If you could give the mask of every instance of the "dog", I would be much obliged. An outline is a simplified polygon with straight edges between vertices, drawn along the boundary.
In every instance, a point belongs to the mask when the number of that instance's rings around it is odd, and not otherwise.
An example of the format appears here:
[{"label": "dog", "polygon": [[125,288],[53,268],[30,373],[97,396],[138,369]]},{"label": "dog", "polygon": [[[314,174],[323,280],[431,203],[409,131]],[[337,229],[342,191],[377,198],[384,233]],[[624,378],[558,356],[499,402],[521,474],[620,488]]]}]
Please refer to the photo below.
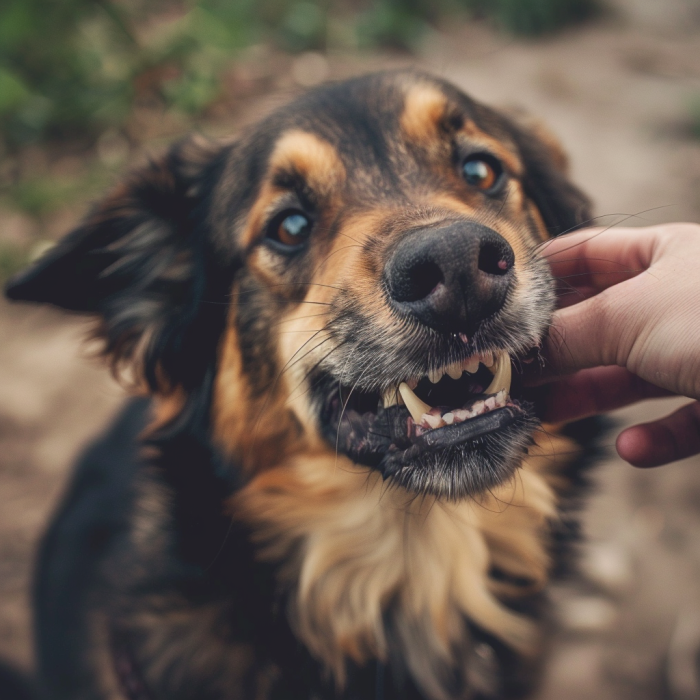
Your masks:
[{"label": "dog", "polygon": [[49,304],[98,319],[95,331],[114,372],[130,378],[139,393],[105,435],[86,452],[41,548],[34,592],[39,676],[45,698],[80,700],[464,699],[521,697],[535,687],[546,653],[550,621],[546,593],[549,582],[568,567],[594,425],[541,426],[512,369],[535,360],[555,307],[555,286],[546,259],[546,241],[590,220],[590,200],[568,180],[565,154],[543,127],[481,105],[444,80],[404,69],[317,87],[223,144],[192,136],[126,178],[80,225],[6,287],[10,299]]}]

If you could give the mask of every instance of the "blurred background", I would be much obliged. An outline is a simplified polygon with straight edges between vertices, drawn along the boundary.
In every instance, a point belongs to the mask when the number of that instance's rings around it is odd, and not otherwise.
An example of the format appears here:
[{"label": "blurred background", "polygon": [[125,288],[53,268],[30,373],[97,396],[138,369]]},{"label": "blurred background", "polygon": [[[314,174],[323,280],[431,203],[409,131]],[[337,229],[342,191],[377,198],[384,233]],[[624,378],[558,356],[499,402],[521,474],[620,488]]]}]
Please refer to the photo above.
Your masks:
[{"label": "blurred background", "polygon": [[[187,131],[197,130],[215,137],[229,135],[315,83],[388,67],[415,66],[442,75],[486,103],[521,107],[547,122],[571,156],[573,179],[593,197],[601,223],[635,225],[678,220],[700,221],[700,0],[101,0],[2,0],[0,7],[0,278],[4,279],[50,246],[119,175]],[[636,471],[613,457],[614,432],[608,439],[611,455],[595,474],[596,487],[584,517],[588,541],[582,555],[583,579],[560,586],[554,594],[561,626],[540,700],[698,698],[700,647],[700,460],[694,459],[651,472]],[[27,670],[32,664],[28,599],[35,546],[65,486],[72,461],[90,438],[108,422],[124,400],[124,394],[81,344],[87,328],[83,321],[44,309],[0,303],[0,656]],[[618,425],[668,413],[679,401],[666,399],[616,413]]]}]

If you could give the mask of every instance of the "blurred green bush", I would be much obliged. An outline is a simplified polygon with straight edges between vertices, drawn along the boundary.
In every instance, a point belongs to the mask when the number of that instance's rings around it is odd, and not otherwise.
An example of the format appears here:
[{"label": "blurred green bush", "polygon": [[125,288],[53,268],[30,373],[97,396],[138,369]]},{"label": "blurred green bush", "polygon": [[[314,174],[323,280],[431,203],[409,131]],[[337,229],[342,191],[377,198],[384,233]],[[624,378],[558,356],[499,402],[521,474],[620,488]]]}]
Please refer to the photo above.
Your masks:
[{"label": "blurred green bush", "polygon": [[192,114],[200,111],[218,97],[220,70],[241,48],[265,41],[289,52],[317,49],[385,46],[414,50],[427,30],[458,14],[488,16],[512,34],[533,35],[549,32],[592,13],[595,0],[189,0],[4,0],[0,4],[0,126],[8,147],[13,148],[52,137],[76,134],[93,134],[121,123],[146,85],[167,105]]}]

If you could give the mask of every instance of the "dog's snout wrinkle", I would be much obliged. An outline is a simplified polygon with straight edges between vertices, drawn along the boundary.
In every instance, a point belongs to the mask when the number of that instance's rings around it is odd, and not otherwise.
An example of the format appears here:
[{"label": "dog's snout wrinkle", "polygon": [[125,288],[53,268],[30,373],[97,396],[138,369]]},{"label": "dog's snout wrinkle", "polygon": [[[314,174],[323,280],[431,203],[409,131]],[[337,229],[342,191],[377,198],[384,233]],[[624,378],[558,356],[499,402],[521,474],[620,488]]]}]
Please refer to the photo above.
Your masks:
[{"label": "dog's snout wrinkle", "polygon": [[425,325],[443,332],[472,334],[481,322],[498,312],[505,302],[510,288],[514,282],[514,254],[510,245],[500,234],[485,226],[472,222],[456,222],[436,228],[432,227],[415,231],[402,240],[393,252],[385,268],[385,280],[392,305],[404,314],[409,314]]}]

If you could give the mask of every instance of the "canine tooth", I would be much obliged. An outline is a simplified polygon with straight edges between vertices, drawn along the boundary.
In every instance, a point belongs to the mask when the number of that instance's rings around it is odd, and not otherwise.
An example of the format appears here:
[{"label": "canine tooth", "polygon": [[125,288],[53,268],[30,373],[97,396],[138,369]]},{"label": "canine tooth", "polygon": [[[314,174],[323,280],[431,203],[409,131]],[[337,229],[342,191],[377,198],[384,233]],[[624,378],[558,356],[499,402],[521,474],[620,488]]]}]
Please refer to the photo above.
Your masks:
[{"label": "canine tooth", "polygon": [[434,370],[429,372],[428,373],[428,377],[431,383],[435,384],[439,382],[443,375],[443,372],[438,370]]},{"label": "canine tooth", "polygon": [[471,417],[471,412],[467,409],[458,409],[452,412],[454,418],[454,422],[460,423],[466,420]]},{"label": "canine tooth", "polygon": [[469,358],[464,362],[462,366],[464,371],[474,374],[473,373],[477,372],[479,365],[479,356],[474,356]]},{"label": "canine tooth", "polygon": [[503,352],[498,355],[492,369],[494,376],[492,381],[484,393],[489,394],[497,393],[502,390],[509,392],[511,384],[512,373],[509,353]]},{"label": "canine tooth", "polygon": [[455,363],[449,366],[448,365],[446,372],[452,379],[456,380],[460,378],[462,374],[462,368],[460,363]]},{"label": "canine tooth", "polygon": [[429,413],[432,407],[420,400],[406,382],[402,382],[399,386],[399,392],[414,421],[418,424],[421,422],[423,415]]},{"label": "canine tooth", "polygon": [[492,352],[488,351],[480,355],[480,359],[481,363],[485,365],[487,368],[491,368],[494,363],[494,358]]},{"label": "canine tooth", "polygon": [[451,425],[455,422],[455,417],[454,413],[451,412],[447,412],[449,413],[445,413],[442,417],[442,419],[447,425]]},{"label": "canine tooth", "polygon": [[432,429],[444,426],[446,424],[441,416],[437,415],[432,415],[427,413],[422,416],[421,423],[426,424]]},{"label": "canine tooth", "polygon": [[506,405],[507,399],[507,394],[505,390],[500,390],[496,395],[496,402],[497,406],[502,407]]},{"label": "canine tooth", "polygon": [[383,396],[383,404],[384,408],[388,408],[395,405],[402,403],[400,395],[395,387],[385,392]]}]

